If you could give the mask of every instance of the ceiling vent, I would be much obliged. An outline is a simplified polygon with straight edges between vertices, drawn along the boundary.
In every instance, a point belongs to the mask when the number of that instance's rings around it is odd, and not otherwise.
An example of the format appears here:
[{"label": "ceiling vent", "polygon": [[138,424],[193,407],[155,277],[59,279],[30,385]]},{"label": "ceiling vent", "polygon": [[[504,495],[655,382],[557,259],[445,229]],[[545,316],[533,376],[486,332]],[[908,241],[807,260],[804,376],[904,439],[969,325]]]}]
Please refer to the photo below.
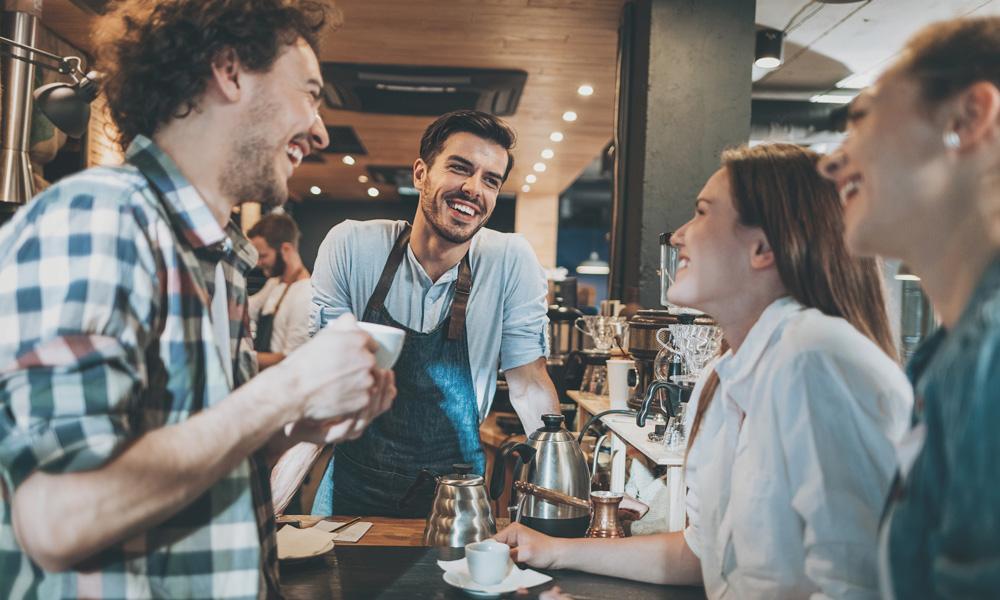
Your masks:
[{"label": "ceiling vent", "polygon": [[370,113],[436,117],[451,111],[466,109],[483,111],[498,116],[509,116],[515,113],[528,73],[520,70],[507,70],[337,63],[323,63],[323,76],[325,81],[326,103],[333,109]]},{"label": "ceiling vent", "polygon": [[407,187],[412,187],[413,183],[413,166],[389,166],[369,165],[367,168],[372,182],[380,184]]},{"label": "ceiling vent", "polygon": [[346,154],[358,156],[362,156],[367,155],[367,151],[357,135],[353,127],[347,126],[328,126],[326,128],[330,141],[327,147],[321,151],[330,154]]},{"label": "ceiling vent", "polygon": [[840,131],[844,129],[847,106],[824,103],[816,103],[805,101],[797,101],[753,99],[751,103],[751,125],[767,127],[773,125],[806,128],[810,128],[817,131]]}]

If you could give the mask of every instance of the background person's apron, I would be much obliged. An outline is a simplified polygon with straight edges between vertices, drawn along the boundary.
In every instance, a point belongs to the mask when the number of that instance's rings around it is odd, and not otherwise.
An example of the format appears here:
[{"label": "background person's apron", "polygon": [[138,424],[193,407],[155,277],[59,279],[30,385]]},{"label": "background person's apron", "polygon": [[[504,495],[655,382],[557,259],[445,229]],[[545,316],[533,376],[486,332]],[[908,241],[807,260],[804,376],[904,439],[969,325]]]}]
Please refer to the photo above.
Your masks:
[{"label": "background person's apron", "polygon": [[274,321],[283,300],[295,280],[291,283],[287,283],[272,313],[268,314],[261,314],[258,319],[256,331],[256,335],[254,339],[254,351],[271,353],[271,343],[273,332]]},{"label": "background person's apron", "polygon": [[468,254],[462,260],[455,294],[450,315],[432,331],[424,333],[408,329],[391,317],[383,304],[406,250],[411,229],[408,224],[397,239],[363,315],[363,321],[398,327],[407,331],[402,353],[394,369],[397,394],[390,410],[373,421],[359,439],[338,444],[318,490],[313,509],[313,514],[424,517],[429,513],[435,487],[427,483],[404,510],[397,510],[396,503],[414,482],[420,470],[428,468],[440,475],[452,473],[455,462],[473,465],[475,474],[485,475],[485,461],[479,433],[479,410],[470,367],[465,327],[465,311],[472,285]]}]

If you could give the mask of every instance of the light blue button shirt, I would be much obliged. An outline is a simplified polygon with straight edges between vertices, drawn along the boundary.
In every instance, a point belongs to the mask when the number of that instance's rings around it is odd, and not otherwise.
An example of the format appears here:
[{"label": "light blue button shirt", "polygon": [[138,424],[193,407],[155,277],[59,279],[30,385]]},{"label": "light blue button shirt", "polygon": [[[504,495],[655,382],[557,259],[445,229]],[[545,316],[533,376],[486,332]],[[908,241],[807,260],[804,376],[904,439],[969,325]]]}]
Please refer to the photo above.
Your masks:
[{"label": "light blue button shirt", "polygon": [[[506,234],[483,228],[472,239],[470,256],[473,284],[467,308],[466,325],[470,365],[480,411],[480,421],[487,414],[495,391],[498,359],[505,370],[522,366],[548,354],[546,284],[544,274],[531,246],[520,234]],[[360,319],[378,281],[393,244],[405,225],[405,221],[374,220],[361,222],[348,220],[332,228],[320,247],[312,278],[314,293],[310,316],[310,335],[345,312],[350,312]],[[435,329],[450,313],[458,271],[457,264],[435,282],[429,278],[409,246],[384,303],[395,320],[414,330],[425,332]]]}]

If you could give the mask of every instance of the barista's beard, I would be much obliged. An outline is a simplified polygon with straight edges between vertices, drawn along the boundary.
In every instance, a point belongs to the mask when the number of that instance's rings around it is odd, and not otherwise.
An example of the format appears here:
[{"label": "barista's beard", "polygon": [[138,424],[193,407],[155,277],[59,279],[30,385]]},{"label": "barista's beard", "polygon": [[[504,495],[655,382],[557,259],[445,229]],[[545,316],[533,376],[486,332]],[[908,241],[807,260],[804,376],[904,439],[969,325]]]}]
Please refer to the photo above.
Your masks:
[{"label": "barista's beard", "polygon": [[[460,226],[450,225],[442,213],[448,210],[446,198],[439,199],[426,195],[421,191],[420,200],[420,208],[426,220],[439,237],[455,245],[464,244],[473,238],[487,223],[491,214],[484,218],[470,230]],[[459,195],[453,195],[458,199],[475,204],[481,210],[480,203],[470,200]]]},{"label": "barista's beard", "polygon": [[279,250],[276,251],[274,264],[270,271],[270,277],[281,277],[285,272],[287,268],[287,264]]}]

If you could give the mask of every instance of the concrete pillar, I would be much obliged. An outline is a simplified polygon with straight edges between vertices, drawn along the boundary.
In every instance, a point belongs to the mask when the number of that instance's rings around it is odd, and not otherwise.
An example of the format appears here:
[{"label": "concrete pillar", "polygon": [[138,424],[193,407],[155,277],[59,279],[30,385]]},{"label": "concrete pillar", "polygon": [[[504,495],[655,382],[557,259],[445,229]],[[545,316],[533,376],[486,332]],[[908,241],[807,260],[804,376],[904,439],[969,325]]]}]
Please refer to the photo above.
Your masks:
[{"label": "concrete pillar", "polygon": [[556,266],[559,195],[551,195],[528,193],[518,193],[515,209],[515,232],[523,234],[535,251],[537,257],[543,268],[549,269]]},{"label": "concrete pillar", "polygon": [[620,75],[616,195],[612,245],[610,298],[623,299],[625,287],[640,286],[640,302],[644,308],[659,308],[659,233],[675,230],[693,215],[695,197],[706,181],[718,168],[721,151],[749,140],[751,100],[751,73],[754,43],[755,0],[637,0],[627,5],[623,22],[624,55],[632,58]]}]

